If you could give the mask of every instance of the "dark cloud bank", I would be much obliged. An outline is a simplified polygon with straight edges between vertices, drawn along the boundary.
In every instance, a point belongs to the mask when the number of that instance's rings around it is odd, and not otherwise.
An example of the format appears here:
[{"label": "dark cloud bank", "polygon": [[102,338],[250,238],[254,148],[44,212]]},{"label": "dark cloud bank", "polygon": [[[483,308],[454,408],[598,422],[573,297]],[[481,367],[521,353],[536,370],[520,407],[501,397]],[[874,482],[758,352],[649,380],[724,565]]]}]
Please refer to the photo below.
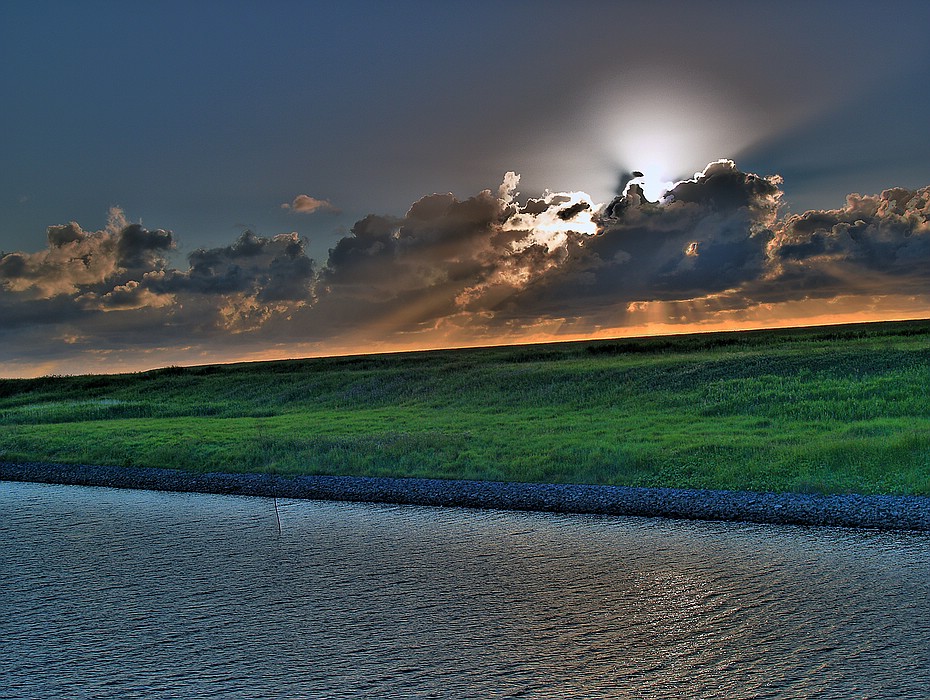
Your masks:
[{"label": "dark cloud bank", "polygon": [[930,251],[930,189],[889,189],[878,195],[850,195],[844,208],[782,215],[780,179],[741,172],[731,161],[720,161],[673,187],[660,202],[648,202],[634,179],[614,200],[599,208],[581,193],[554,193],[520,201],[516,192],[519,177],[509,172],[500,188],[461,200],[450,194],[431,194],[415,202],[403,218],[371,215],[357,222],[321,264],[311,260],[296,233],[264,237],[247,231],[229,246],[191,252],[184,270],[168,263],[178,239],[171,231],[145,229],[114,210],[104,231],[85,232],[75,223],[49,227],[47,248],[37,253],[12,252],[0,255],[0,361],[13,363],[74,356],[122,352],[151,353],[141,364],[151,367],[177,360],[166,349],[191,350],[188,360],[232,359],[236,353],[272,347],[371,348],[426,346],[518,340],[546,335],[582,335],[641,323],[648,308],[664,323],[699,322],[722,313],[788,303],[832,303],[839,297],[860,299],[863,305],[890,294],[919,298],[927,292]]}]

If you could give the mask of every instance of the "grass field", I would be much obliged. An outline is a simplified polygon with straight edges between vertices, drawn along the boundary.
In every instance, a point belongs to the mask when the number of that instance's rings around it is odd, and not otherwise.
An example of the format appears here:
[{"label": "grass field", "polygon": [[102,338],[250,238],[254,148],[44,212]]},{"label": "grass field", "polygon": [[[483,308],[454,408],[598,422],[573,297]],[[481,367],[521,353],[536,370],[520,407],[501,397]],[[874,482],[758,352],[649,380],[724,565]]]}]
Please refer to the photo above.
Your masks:
[{"label": "grass field", "polygon": [[0,460],[168,467],[200,471],[274,471],[280,474],[376,475],[839,493],[930,494],[930,321],[860,325],[285,361],[186,368],[173,367],[137,374],[53,377],[0,381]]}]

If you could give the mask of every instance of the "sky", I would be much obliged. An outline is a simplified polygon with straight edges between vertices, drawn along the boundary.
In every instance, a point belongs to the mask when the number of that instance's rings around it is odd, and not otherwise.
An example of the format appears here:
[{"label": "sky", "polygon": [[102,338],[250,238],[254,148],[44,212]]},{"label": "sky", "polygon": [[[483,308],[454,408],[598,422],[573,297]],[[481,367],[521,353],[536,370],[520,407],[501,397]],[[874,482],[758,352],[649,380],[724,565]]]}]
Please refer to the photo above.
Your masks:
[{"label": "sky", "polygon": [[135,370],[169,365],[928,316],[930,244],[930,90],[930,5],[925,3],[565,2],[55,2],[7,0],[0,8],[0,377]]}]

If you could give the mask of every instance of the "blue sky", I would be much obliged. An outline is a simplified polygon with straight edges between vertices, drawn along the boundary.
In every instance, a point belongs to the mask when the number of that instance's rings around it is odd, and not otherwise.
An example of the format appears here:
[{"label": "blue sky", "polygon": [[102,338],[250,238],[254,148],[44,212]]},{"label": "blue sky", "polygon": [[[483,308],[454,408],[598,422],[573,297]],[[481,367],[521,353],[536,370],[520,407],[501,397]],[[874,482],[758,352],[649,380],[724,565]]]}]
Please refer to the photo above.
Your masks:
[{"label": "blue sky", "polygon": [[[172,246],[161,254],[184,273],[195,250],[229,247],[247,230],[264,239],[296,232],[317,273],[327,267],[330,252],[367,215],[401,217],[424,195],[451,192],[461,201],[498,186],[508,171],[520,173],[520,198],[583,190],[597,207],[614,197],[624,172],[643,171],[645,192],[692,176],[719,158],[733,159],[742,172],[782,176],[781,215],[843,206],[848,193],[876,194],[894,185],[914,189],[930,184],[930,92],[929,4],[921,3],[778,3],[436,2],[7,2],[0,7],[0,122],[4,168],[0,169],[0,252],[37,254],[48,246],[48,227],[76,221],[84,232],[103,232],[112,206],[120,208],[126,223],[173,232]],[[281,207],[301,194],[330,204],[310,214]],[[96,348],[111,346],[97,337],[88,343]],[[6,295],[25,289],[8,281]]]}]

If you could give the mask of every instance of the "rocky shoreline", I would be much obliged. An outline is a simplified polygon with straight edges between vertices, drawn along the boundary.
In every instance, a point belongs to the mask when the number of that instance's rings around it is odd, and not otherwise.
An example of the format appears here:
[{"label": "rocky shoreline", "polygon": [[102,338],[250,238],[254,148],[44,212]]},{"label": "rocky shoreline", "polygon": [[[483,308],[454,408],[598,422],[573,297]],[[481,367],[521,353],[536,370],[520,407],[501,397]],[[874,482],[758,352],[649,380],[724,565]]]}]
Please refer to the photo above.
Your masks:
[{"label": "rocky shoreline", "polygon": [[930,531],[930,497],[902,496],[820,495],[656,488],[640,488],[561,484],[537,484],[428,479],[315,476],[288,477],[263,474],[211,473],[198,474],[170,469],[111,467],[38,463],[15,464],[0,462],[0,480],[236,495],[456,507],[728,521]]}]

